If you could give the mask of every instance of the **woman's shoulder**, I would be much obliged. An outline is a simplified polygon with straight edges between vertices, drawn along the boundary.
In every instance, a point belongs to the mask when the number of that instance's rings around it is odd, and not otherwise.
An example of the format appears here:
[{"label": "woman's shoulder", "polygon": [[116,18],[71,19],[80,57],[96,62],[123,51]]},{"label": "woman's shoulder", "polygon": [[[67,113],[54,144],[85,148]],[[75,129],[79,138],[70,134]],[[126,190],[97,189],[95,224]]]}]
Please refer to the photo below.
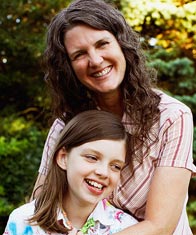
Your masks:
[{"label": "woman's shoulder", "polygon": [[184,103],[179,99],[175,98],[168,93],[164,92],[160,90],[156,90],[155,92],[159,95],[161,99],[160,102],[159,107],[162,112],[166,110],[170,111],[175,110],[175,111],[180,110],[182,112],[191,112],[190,108]]},{"label": "woman's shoulder", "polygon": [[172,123],[179,119],[179,118],[184,117],[186,116],[191,123],[192,121],[192,113],[190,108],[185,104],[179,100],[166,93],[162,91],[156,91],[159,95],[161,99],[160,102],[159,106],[160,114],[160,119],[161,123],[164,123],[168,121],[169,119],[170,123]]},{"label": "woman's shoulder", "polygon": [[55,130],[59,129],[57,130],[62,130],[65,125],[64,121],[62,119],[58,118],[56,118],[53,122],[51,126],[51,129],[54,129],[52,130],[57,129]]},{"label": "woman's shoulder", "polygon": [[48,136],[47,138],[51,139],[51,138],[55,140],[56,142],[56,138],[57,139],[59,135],[62,131],[65,125],[64,121],[60,119],[55,119],[52,124],[49,131]]}]

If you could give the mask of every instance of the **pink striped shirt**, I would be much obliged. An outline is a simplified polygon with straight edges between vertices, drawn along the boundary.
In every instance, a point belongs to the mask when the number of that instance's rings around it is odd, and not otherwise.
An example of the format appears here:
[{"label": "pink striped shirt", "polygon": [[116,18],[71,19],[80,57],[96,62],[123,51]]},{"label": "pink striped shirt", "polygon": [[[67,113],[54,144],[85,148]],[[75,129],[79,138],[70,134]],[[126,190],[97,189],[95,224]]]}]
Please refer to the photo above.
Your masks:
[{"label": "pink striped shirt", "polygon": [[[161,112],[160,125],[156,124],[153,128],[154,132],[158,133],[159,141],[153,144],[150,144],[150,152],[144,155],[142,164],[135,161],[133,172],[131,172],[128,166],[123,169],[120,183],[114,192],[112,200],[116,206],[124,210],[130,211],[139,221],[144,219],[147,196],[152,178],[156,167],[161,167],[165,166],[170,167],[178,167],[185,168],[191,171],[193,175],[196,175],[196,168],[193,164],[192,150],[193,136],[193,125],[192,114],[189,108],[184,104],[169,96],[161,92],[161,101],[159,107]],[[51,156],[56,140],[64,126],[62,121],[57,119],[53,124],[50,130],[45,144],[39,172],[43,174],[47,173],[49,156]],[[179,222],[173,235],[191,235],[192,233],[190,229],[186,209],[186,204],[189,196],[187,195]],[[127,115],[124,114],[122,121],[127,123],[128,119]],[[127,130],[130,131],[131,126],[126,125]]]}]

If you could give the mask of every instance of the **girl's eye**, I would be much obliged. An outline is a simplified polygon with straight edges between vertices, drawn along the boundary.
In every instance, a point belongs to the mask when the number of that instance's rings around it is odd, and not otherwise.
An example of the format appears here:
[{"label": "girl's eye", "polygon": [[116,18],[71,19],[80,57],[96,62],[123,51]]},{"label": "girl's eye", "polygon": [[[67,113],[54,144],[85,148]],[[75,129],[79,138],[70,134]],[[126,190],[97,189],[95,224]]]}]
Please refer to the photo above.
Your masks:
[{"label": "girl's eye", "polygon": [[121,166],[117,164],[112,164],[114,165],[111,165],[112,170],[115,171],[121,171],[122,170],[122,166]]},{"label": "girl's eye", "polygon": [[87,155],[85,156],[87,160],[93,162],[97,161],[97,157],[93,155]]}]

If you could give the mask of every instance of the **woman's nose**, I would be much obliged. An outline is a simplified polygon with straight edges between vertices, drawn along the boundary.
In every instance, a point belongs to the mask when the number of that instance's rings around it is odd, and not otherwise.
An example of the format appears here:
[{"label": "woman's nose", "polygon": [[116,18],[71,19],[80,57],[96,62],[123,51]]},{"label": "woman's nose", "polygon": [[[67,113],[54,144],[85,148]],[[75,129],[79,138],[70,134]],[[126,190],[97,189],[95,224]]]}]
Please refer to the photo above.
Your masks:
[{"label": "woman's nose", "polygon": [[92,51],[89,55],[89,67],[96,67],[100,65],[103,61],[103,58],[100,54],[100,53],[94,50],[95,51]]}]

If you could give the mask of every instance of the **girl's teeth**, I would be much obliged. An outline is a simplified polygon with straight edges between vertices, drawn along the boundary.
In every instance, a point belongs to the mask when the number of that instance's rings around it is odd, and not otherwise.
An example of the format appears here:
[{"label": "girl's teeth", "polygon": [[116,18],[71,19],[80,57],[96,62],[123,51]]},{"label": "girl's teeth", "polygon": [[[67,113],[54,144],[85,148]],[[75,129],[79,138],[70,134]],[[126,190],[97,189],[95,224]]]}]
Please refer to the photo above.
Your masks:
[{"label": "girl's teeth", "polygon": [[108,67],[106,68],[100,72],[99,72],[95,74],[94,73],[94,77],[100,77],[105,75],[110,72],[111,68],[112,67]]},{"label": "girl's teeth", "polygon": [[88,184],[89,184],[99,189],[102,189],[103,187],[104,186],[94,181],[87,180]]}]

